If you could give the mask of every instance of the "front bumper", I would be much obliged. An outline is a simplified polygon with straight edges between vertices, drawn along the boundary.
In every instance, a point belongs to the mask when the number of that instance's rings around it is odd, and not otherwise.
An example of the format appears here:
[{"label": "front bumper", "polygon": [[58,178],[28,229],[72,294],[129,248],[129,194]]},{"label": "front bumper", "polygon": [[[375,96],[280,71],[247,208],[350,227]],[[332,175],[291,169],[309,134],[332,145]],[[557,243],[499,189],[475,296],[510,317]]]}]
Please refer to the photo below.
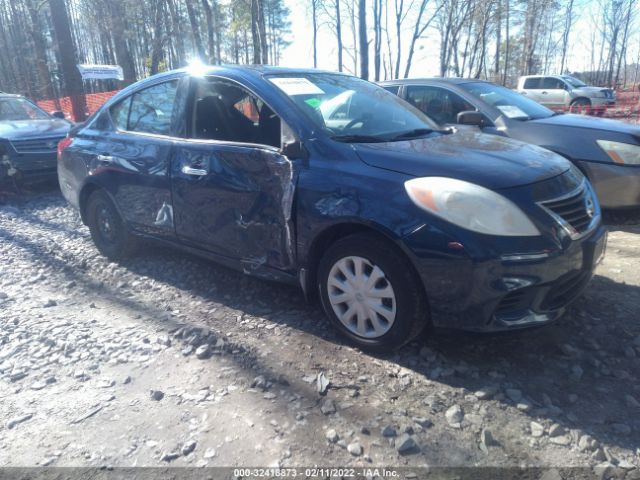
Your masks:
[{"label": "front bumper", "polygon": [[606,231],[601,225],[584,237],[571,243],[566,249],[545,254],[540,253],[475,260],[466,255],[453,255],[439,259],[420,252],[425,239],[422,235],[430,235],[426,228],[405,238],[405,244],[415,255],[413,260],[423,281],[429,302],[432,323],[436,326],[476,331],[500,331],[517,329],[545,324],[558,319],[565,311],[566,307],[583,292],[590,280],[597,264],[603,256],[606,244]]},{"label": "front bumper", "polygon": [[587,175],[597,194],[602,209],[624,209],[640,207],[640,167],[636,166],[631,166],[617,165],[613,163],[601,163],[582,161],[578,161],[579,165]]},{"label": "front bumper", "polygon": [[616,98],[590,98],[592,108],[596,110],[605,110],[608,108],[613,108],[616,104]]},{"label": "front bumper", "polygon": [[0,164],[1,173],[0,178],[5,177],[15,176],[20,179],[26,180],[35,179],[55,178],[57,174],[57,163],[56,152],[51,153],[10,154],[3,155]]}]

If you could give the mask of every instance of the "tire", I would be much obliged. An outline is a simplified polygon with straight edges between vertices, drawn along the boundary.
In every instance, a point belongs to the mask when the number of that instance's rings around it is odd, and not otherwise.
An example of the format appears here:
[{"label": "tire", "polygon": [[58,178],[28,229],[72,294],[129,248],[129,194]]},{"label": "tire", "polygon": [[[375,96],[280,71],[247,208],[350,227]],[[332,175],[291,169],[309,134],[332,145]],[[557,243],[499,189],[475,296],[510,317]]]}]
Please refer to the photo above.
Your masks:
[{"label": "tire", "polygon": [[87,221],[93,241],[100,253],[111,260],[115,261],[123,259],[130,255],[134,252],[137,245],[137,241],[129,232],[126,225],[114,204],[108,195],[103,190],[97,190],[90,195],[87,204]]},{"label": "tire", "polygon": [[[372,234],[363,233],[351,235],[339,240],[328,248],[319,264],[317,281],[320,298],[326,314],[337,329],[353,343],[364,349],[372,351],[385,351],[397,349],[412,340],[429,324],[428,305],[421,283],[411,264],[395,245]],[[366,279],[373,279],[372,287],[363,286]],[[358,272],[364,273],[360,277],[362,282],[357,282]],[[349,281],[344,272],[352,274]],[[361,290],[352,287],[359,284]],[[342,315],[344,322],[337,315]],[[371,308],[372,303],[376,309]]]},{"label": "tire", "polygon": [[589,115],[591,111],[591,102],[587,99],[583,98],[579,98],[571,102],[569,112],[579,114]]}]

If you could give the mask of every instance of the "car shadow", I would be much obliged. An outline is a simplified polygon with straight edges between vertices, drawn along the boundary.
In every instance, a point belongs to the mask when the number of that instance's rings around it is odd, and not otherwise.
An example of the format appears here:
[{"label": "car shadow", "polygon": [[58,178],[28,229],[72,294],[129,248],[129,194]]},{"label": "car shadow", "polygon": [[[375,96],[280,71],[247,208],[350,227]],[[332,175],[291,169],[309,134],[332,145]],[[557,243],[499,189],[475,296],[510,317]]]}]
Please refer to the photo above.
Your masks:
[{"label": "car shadow", "polygon": [[[515,409],[530,419],[548,426],[554,422],[568,430],[576,430],[606,444],[633,450],[640,444],[640,416],[624,396],[629,394],[640,400],[640,355],[629,346],[640,333],[640,326],[637,321],[640,287],[617,282],[597,274],[587,290],[560,321],[542,328],[511,333],[484,335],[440,330],[430,332],[394,354],[370,356],[389,361],[405,368],[418,378],[430,380],[438,391],[438,385],[448,385],[471,395],[482,388],[493,387],[496,391],[487,402],[495,402],[497,409]],[[343,340],[331,327],[318,306],[307,304],[298,289],[253,278],[182,252],[150,243],[136,256],[119,264],[134,275],[179,289],[182,299],[159,294],[156,304],[150,305],[129,297],[108,281],[92,280],[87,271],[66,265],[63,257],[55,257],[49,247],[36,243],[16,232],[0,231],[4,241],[14,242],[35,259],[45,259],[66,281],[75,281],[93,292],[105,293],[121,302],[124,307],[150,317],[156,317],[170,310],[181,301],[192,299],[196,302],[219,304],[233,314],[263,318],[271,322],[307,333],[332,345],[343,345]],[[403,404],[425,408],[425,389],[407,387],[401,393]],[[187,320],[169,322],[166,327],[177,327],[181,323],[215,322],[215,315],[210,318],[205,313]],[[443,414],[446,407],[435,402],[427,405],[433,415]],[[506,394],[508,390],[519,390],[521,399]],[[32,215],[28,222],[39,222],[38,218]],[[629,432],[619,425],[628,425]]]}]

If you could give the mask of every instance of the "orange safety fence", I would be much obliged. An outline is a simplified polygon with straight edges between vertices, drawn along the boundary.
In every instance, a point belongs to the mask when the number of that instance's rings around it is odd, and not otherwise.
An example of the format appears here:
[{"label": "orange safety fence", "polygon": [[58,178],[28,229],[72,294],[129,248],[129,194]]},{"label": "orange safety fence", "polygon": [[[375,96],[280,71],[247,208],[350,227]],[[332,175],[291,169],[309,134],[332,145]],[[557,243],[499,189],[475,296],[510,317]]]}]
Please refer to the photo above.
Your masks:
[{"label": "orange safety fence", "polygon": [[[67,96],[56,99],[46,100],[41,100],[36,102],[41,108],[48,112],[60,110],[64,112],[66,117],[71,120],[76,121],[73,113],[72,98]],[[114,91],[86,94],[84,96],[87,117],[97,110],[110,98],[116,94],[118,90]]]},{"label": "orange safety fence", "polygon": [[[640,92],[631,90],[633,91],[620,91],[616,92],[616,105],[608,107],[597,113],[607,118],[613,118],[628,122],[640,124]],[[61,97],[61,98],[49,100],[41,100],[36,103],[47,112],[62,110],[69,119],[75,121],[73,113],[72,102],[71,97]],[[116,94],[118,90],[113,91],[89,94],[84,95],[86,106],[87,117],[102,106],[107,100]],[[257,113],[253,111],[253,105],[238,105],[250,118],[257,117]],[[569,107],[560,107],[552,109],[563,111],[570,111]]]}]

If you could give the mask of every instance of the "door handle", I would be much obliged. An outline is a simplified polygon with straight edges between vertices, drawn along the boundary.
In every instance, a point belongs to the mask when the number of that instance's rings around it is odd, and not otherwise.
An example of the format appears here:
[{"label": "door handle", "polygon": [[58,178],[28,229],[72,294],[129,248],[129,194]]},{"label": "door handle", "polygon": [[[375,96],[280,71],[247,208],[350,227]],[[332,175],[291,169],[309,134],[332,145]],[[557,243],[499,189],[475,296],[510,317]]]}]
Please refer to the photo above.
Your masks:
[{"label": "door handle", "polygon": [[540,92],[543,94],[547,94],[549,92],[545,91]]},{"label": "door handle", "polygon": [[109,155],[97,155],[97,157],[96,157],[99,162],[108,163],[113,163],[115,158]]},{"label": "door handle", "polygon": [[186,165],[181,168],[182,173],[188,175],[198,176],[202,176],[207,175],[207,171],[206,169],[194,168]]}]

